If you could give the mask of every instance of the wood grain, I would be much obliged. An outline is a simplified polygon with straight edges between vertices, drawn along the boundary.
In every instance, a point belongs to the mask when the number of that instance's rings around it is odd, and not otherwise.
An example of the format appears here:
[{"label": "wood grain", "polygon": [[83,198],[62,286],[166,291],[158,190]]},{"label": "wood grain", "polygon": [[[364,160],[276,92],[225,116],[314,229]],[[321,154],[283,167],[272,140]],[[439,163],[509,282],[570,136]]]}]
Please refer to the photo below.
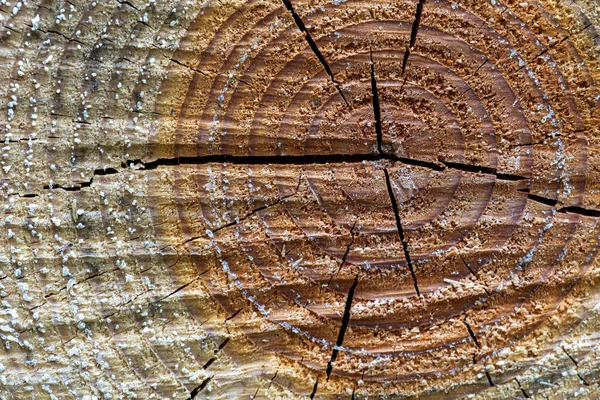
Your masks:
[{"label": "wood grain", "polygon": [[600,7],[595,0],[482,1],[478,0],[286,0],[80,1],[0,1],[0,112],[2,223],[0,238],[0,399],[109,399],[113,398],[240,399],[525,399],[599,399],[600,209]]}]

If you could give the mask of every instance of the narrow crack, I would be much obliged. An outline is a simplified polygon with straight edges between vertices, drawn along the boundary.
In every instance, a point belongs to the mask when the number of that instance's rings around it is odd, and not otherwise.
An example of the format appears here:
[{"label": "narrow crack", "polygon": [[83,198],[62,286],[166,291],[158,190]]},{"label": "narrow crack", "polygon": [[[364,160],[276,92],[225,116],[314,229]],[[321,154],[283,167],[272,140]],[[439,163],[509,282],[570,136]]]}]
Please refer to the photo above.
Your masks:
[{"label": "narrow crack", "polygon": [[343,344],[345,334],[350,320],[352,303],[356,287],[358,283],[358,274],[357,274],[352,285],[351,286],[348,293],[345,306],[340,329],[336,343],[332,351],[332,354],[330,360],[327,365],[326,372],[327,379],[328,381],[333,369],[333,364],[336,360],[339,350],[339,349]]},{"label": "narrow crack", "polygon": [[243,309],[243,307],[242,307],[236,311],[230,316],[225,319],[224,322],[226,322],[236,317]]},{"label": "narrow crack", "polygon": [[[462,261],[465,266],[475,278],[475,279],[480,280],[479,277],[465,260],[463,259]],[[486,286],[482,285],[481,285],[488,296],[490,296],[491,295],[489,291]]]},{"label": "narrow crack", "polygon": [[353,245],[355,238],[354,234],[354,230],[356,226],[357,221],[355,221],[351,229],[350,228],[351,239],[347,246],[337,271],[330,277],[328,284],[328,286],[330,285],[333,278],[336,274],[340,272],[345,263],[350,250],[352,245]]},{"label": "narrow crack", "polygon": [[317,378],[313,387],[313,389],[310,395],[310,398],[311,400],[314,399],[315,396],[317,391],[318,385],[318,378]]},{"label": "narrow crack", "polygon": [[464,326],[465,325],[467,329],[469,334],[477,347],[480,348],[481,348],[481,346],[477,339],[475,334],[471,327],[467,321],[467,318],[465,314],[463,321]]},{"label": "narrow crack", "polygon": [[576,370],[576,373],[580,380],[585,386],[589,386],[588,382],[585,380],[577,370],[578,366],[578,362],[568,353],[564,347],[561,347],[562,351],[565,353],[575,366]]},{"label": "narrow crack", "polygon": [[350,108],[351,107],[344,94],[335,79],[332,71],[327,61],[319,49],[316,43],[307,29],[304,23],[300,17],[296,12],[290,0],[282,0],[283,3],[292,16],[295,23],[301,32],[304,33],[306,41],[313,52],[322,65],[324,69],[329,76],[333,84],[344,101],[346,105]]},{"label": "narrow crack", "polygon": [[[557,208],[557,212],[564,213],[569,213],[596,218],[600,217],[600,210],[590,209],[585,208],[576,206],[568,206],[564,207]],[[531,194],[529,189],[518,189],[518,191],[528,194],[527,198],[532,201],[552,207],[557,207],[560,203],[558,200],[552,199],[537,195]]]},{"label": "narrow crack", "polygon": [[521,385],[519,380],[516,378],[514,378],[517,383],[519,388],[521,392],[524,396],[526,398],[530,398],[530,397]]},{"label": "narrow crack", "polygon": [[178,60],[171,57],[169,57],[169,60],[175,63],[192,71],[200,74],[204,76],[208,76],[208,74],[207,73],[203,71],[192,67],[186,64],[181,62]]},{"label": "narrow crack", "polygon": [[494,382],[493,382],[491,377],[489,371],[486,370],[485,373],[490,386],[490,387],[494,387],[495,386]]},{"label": "narrow crack", "polygon": [[172,292],[156,301],[155,303],[158,303],[170,297],[184,289],[200,279],[200,277],[210,270],[210,269],[205,271],[201,274],[195,277],[194,279],[187,283],[179,287]]},{"label": "narrow crack", "polygon": [[80,185],[76,186],[67,187],[59,185],[47,185],[42,188],[46,190],[57,189],[61,189],[67,191],[78,191],[85,187],[90,187],[93,182],[93,178],[96,176],[110,175],[119,173],[119,171],[113,168],[106,168],[102,169],[98,169],[94,170],[92,178],[86,182],[82,182]]},{"label": "narrow crack", "polygon": [[222,350],[230,341],[230,338],[226,338],[219,346],[215,352],[215,354]]},{"label": "narrow crack", "polygon": [[205,370],[209,368],[217,359],[216,357],[212,357],[203,365],[203,369]]},{"label": "narrow crack", "polygon": [[405,73],[406,69],[410,55],[416,44],[417,37],[422,15],[424,4],[426,0],[419,0],[417,6],[415,15],[415,19],[412,25],[410,40],[409,46],[407,48],[404,55],[402,66],[402,75],[406,74]]},{"label": "narrow crack", "polygon": [[[242,217],[241,218],[237,217],[232,221],[224,225],[218,227],[211,231],[213,234],[222,230],[230,227],[235,226],[259,212],[265,210],[278,204],[285,200],[294,196],[298,193],[302,178],[300,174],[298,183],[295,189],[294,193],[282,197],[272,203],[270,203],[252,210],[252,211]],[[194,241],[203,237],[204,236],[195,236],[188,239],[181,244],[186,244],[190,242]]]},{"label": "narrow crack", "polygon": [[202,390],[206,388],[206,387],[212,379],[214,377],[208,377],[198,386],[191,391],[188,400],[192,400],[196,398],[196,397]]},{"label": "narrow crack", "polygon": [[406,261],[412,277],[417,296],[420,296],[420,292],[419,290],[416,276],[410,256],[401,221],[398,209],[397,201],[392,188],[391,182],[387,168],[384,168],[384,172],[385,176],[388,193],[391,203],[394,214],[398,232],[403,248]]},{"label": "narrow crack", "polygon": [[588,24],[587,24],[581,29],[577,32],[570,34],[563,38],[559,41],[552,44],[546,48],[541,52],[530,60],[530,63],[534,61],[545,54],[550,50],[560,45],[571,38],[573,36],[579,35],[581,33],[589,28],[589,27],[593,25],[590,23]]},{"label": "narrow crack", "polygon": [[377,141],[377,146],[379,154],[383,154],[382,145],[383,136],[382,131],[381,114],[379,98],[375,73],[375,66],[372,51],[370,51],[371,76],[372,98],[374,113],[375,125]]}]

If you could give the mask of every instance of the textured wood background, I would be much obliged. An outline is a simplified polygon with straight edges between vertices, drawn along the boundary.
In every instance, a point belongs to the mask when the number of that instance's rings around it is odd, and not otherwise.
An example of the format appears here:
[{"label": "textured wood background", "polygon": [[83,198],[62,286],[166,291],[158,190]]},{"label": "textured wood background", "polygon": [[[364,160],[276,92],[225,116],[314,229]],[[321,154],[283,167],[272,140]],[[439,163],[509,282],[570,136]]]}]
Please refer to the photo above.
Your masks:
[{"label": "textured wood background", "polygon": [[600,398],[600,262],[598,256],[600,205],[600,4],[595,0],[240,0],[124,1],[0,0],[0,193],[1,197],[0,258],[0,399],[256,399],[431,399]]}]

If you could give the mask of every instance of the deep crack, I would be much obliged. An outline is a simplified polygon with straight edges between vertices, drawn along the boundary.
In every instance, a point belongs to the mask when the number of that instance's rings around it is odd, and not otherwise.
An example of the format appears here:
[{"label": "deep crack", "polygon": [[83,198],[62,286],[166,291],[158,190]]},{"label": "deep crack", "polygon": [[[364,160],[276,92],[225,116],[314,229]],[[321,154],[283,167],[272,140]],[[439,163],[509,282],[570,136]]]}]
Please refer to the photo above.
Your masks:
[{"label": "deep crack", "polygon": [[376,133],[377,141],[377,146],[379,154],[383,154],[382,145],[383,136],[382,131],[381,114],[377,84],[375,73],[375,66],[372,51],[370,52],[371,80],[372,94],[375,124]]},{"label": "deep crack", "polygon": [[[556,212],[565,213],[569,213],[596,218],[600,217],[600,210],[590,209],[585,208],[577,206],[567,206],[563,207],[557,208]],[[555,199],[552,199],[537,195],[531,194],[529,189],[518,189],[518,191],[528,194],[527,198],[532,201],[552,207],[556,207],[560,205],[559,201]]]},{"label": "deep crack", "polygon": [[208,377],[197,387],[192,390],[188,399],[188,400],[192,400],[196,398],[196,397],[208,384],[211,381],[212,377]]},{"label": "deep crack", "polygon": [[[357,154],[294,155],[256,156],[234,156],[227,154],[221,154],[191,157],[162,158],[145,162],[139,159],[129,160],[122,162],[120,171],[114,168],[96,169],[89,181],[83,182],[77,186],[47,185],[42,188],[46,190],[59,189],[67,191],[78,191],[91,185],[95,176],[117,174],[125,170],[128,166],[132,168],[140,166],[146,170],[153,170],[163,166],[200,165],[215,163],[227,163],[235,165],[301,165],[338,163],[357,164],[368,162],[389,161],[402,163],[407,165],[416,166],[441,172],[447,169],[459,171],[492,175],[501,180],[517,181],[531,179],[524,176],[502,173],[493,168],[468,164],[444,161],[434,162],[402,157],[386,153],[377,154],[371,153],[359,153]],[[587,210],[595,216],[600,216],[600,211],[594,210]],[[577,207],[570,207],[569,212],[576,212]],[[29,193],[27,197],[35,197],[36,193]]]},{"label": "deep crack", "polygon": [[526,398],[530,398],[530,397],[521,385],[518,379],[516,378],[514,378],[517,383],[520,390],[524,396]]},{"label": "deep crack", "polygon": [[313,389],[310,395],[310,399],[314,399],[314,397],[316,394],[318,386],[318,378],[317,378],[313,387]]},{"label": "deep crack", "polygon": [[412,25],[409,45],[406,50],[404,56],[402,64],[402,76],[405,73],[409,58],[411,53],[415,46],[422,15],[423,8],[424,6],[425,0],[419,0],[417,6],[415,15],[415,19]]},{"label": "deep crack", "polygon": [[324,69],[329,76],[333,84],[344,101],[347,106],[351,108],[351,107],[345,96],[343,92],[335,80],[333,73],[327,61],[319,49],[316,43],[307,29],[304,23],[300,17],[296,12],[290,0],[281,0],[290,13],[295,23],[301,32],[304,33],[306,41],[313,52],[322,65]]},{"label": "deep crack", "polygon": [[466,315],[465,315],[463,320],[463,324],[465,325],[467,329],[469,334],[477,347],[480,348],[481,348],[481,346],[477,339],[475,334],[471,327],[467,321]]},{"label": "deep crack", "polygon": [[384,172],[386,181],[387,188],[395,218],[396,223],[399,236],[402,244],[405,257],[407,264],[411,274],[416,292],[419,297],[421,292],[419,290],[416,276],[410,256],[401,221],[398,209],[396,198],[393,192],[391,182],[387,168],[384,168]]},{"label": "deep crack", "polygon": [[333,364],[337,357],[340,348],[343,344],[344,337],[350,320],[351,311],[352,303],[354,295],[355,290],[358,283],[358,273],[352,285],[349,290],[342,319],[340,330],[338,336],[335,347],[333,349],[332,354],[330,360],[327,365],[326,371],[327,379],[328,380],[333,369]]}]

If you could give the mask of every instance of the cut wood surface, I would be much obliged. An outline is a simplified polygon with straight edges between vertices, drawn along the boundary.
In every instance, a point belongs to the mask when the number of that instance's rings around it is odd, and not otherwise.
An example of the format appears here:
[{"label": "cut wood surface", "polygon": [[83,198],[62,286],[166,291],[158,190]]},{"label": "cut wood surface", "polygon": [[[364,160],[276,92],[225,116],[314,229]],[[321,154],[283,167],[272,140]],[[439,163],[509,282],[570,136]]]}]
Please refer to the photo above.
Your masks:
[{"label": "cut wood surface", "polygon": [[600,399],[600,90],[600,4],[595,0],[158,0],[146,1],[0,0],[0,191],[3,216],[0,221],[0,399],[547,399]]}]

